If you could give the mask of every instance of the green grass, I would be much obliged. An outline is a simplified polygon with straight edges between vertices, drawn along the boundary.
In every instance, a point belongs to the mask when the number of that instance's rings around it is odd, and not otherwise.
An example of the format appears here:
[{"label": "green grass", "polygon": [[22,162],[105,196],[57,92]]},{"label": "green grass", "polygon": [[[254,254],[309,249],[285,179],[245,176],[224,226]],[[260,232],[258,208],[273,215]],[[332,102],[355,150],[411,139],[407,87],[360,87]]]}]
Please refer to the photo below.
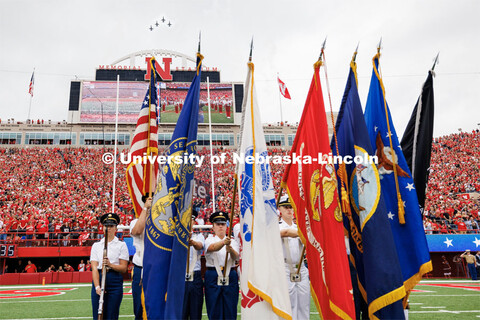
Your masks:
[{"label": "green grass", "polygon": [[[178,119],[180,113],[176,114],[175,111],[175,107],[172,105],[168,105],[165,112],[161,111],[161,123],[176,123]],[[212,119],[212,123],[233,123],[233,118],[234,110],[232,110],[230,119],[227,118],[224,110],[222,114],[212,111],[211,112]],[[208,110],[207,106],[203,106],[204,123],[208,123],[209,121]]]},{"label": "green grass", "polygon": [[[67,288],[76,288],[61,295],[47,297],[39,297],[8,299],[0,299],[0,319],[37,319],[60,318],[79,319],[92,317],[90,298],[90,286],[71,284],[73,285],[44,286],[29,286],[37,289],[52,288],[58,288],[59,292]],[[413,292],[410,297],[411,306],[409,319],[413,320],[422,319],[474,319],[480,316],[480,291],[476,291],[459,288],[447,288],[429,285],[431,283],[425,281],[416,287],[417,290],[423,290],[432,292]],[[121,319],[133,319],[133,303],[131,295],[124,295],[120,311]],[[480,282],[458,282],[453,281],[449,283],[480,288]],[[0,286],[0,295],[5,296],[1,292],[5,290],[22,290],[25,286]],[[320,319],[317,310],[311,300],[311,319]],[[130,283],[125,283],[124,293],[130,291]],[[240,314],[240,302],[237,309]],[[205,305],[204,314],[206,314]]]}]

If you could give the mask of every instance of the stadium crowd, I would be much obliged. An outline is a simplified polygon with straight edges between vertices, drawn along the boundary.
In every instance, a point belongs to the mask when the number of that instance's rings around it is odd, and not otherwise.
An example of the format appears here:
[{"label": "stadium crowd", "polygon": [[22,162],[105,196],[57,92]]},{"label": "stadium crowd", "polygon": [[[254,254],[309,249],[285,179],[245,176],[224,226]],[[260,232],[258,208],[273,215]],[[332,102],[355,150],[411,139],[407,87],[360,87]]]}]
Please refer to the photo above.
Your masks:
[{"label": "stadium crowd", "polygon": [[480,133],[477,129],[471,133],[464,132],[436,138],[433,143],[429,178],[424,215],[424,225],[427,233],[469,233],[478,232],[480,223],[479,210],[480,200],[474,198],[471,193],[480,193]]},{"label": "stadium crowd", "polygon": [[[111,211],[113,165],[104,165],[101,159],[104,152],[113,150],[100,148],[35,148],[0,148],[0,241],[14,242],[21,241],[27,246],[38,245],[62,245],[69,246],[90,245],[92,240],[99,238],[103,230],[98,218],[103,213]],[[477,131],[470,133],[453,134],[434,139],[429,181],[424,214],[424,226],[427,233],[471,233],[479,231],[479,199],[474,197],[471,192],[480,192],[480,133]],[[226,153],[226,162],[215,165],[215,209],[229,212],[233,193],[233,180],[235,168],[233,164],[233,150],[220,147],[213,150],[214,154]],[[194,199],[194,205],[200,213],[198,221],[208,224],[208,218],[213,212],[210,194],[211,175],[210,168],[210,150],[206,147],[199,147],[198,154],[206,157],[203,165],[194,172],[197,184],[205,187],[207,195],[203,198],[197,193]],[[126,166],[118,161],[117,170],[115,211],[121,218],[120,226],[128,226],[133,218],[132,207],[126,184],[125,175]],[[284,169],[284,165],[272,164],[271,169],[274,185],[278,190]],[[269,151],[274,155],[287,155],[288,150],[273,146]],[[238,204],[235,211],[239,213]]]}]

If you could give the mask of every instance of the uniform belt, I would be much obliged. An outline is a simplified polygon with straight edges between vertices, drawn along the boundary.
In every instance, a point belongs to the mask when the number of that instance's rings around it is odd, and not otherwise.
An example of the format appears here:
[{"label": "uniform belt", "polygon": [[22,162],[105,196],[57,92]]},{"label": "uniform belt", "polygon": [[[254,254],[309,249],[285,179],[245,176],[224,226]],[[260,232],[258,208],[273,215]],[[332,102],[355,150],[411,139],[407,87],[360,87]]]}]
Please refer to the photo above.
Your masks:
[{"label": "uniform belt", "polygon": [[[300,265],[296,264],[292,266],[295,268],[299,268],[297,267]],[[284,261],[287,265],[288,264],[287,261],[286,257],[284,260]]]},{"label": "uniform belt", "polygon": [[[214,267],[206,267],[206,270],[216,270],[216,268]],[[231,267],[231,270],[237,270],[237,266],[233,267]],[[223,268],[221,265],[220,270],[223,271],[224,266]]]},{"label": "uniform belt", "polygon": [[136,267],[142,269],[144,267],[140,266],[139,266],[135,264],[132,264]]},{"label": "uniform belt", "polygon": [[[107,267],[106,270],[106,272],[113,273],[120,273],[112,269]],[[101,275],[102,272],[102,269],[98,269],[98,271]]]}]

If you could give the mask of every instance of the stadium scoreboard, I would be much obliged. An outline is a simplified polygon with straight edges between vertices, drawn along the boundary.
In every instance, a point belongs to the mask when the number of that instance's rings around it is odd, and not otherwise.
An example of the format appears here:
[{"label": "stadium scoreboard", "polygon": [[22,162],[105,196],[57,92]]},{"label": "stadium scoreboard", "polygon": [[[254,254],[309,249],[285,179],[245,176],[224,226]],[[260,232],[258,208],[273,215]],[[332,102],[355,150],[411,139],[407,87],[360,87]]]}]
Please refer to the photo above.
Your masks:
[{"label": "stadium scoreboard", "polygon": [[[117,75],[119,79],[119,123],[136,124],[139,111],[149,85],[150,71],[150,62],[152,54],[157,54],[155,67],[159,81],[160,103],[157,110],[160,115],[160,123],[173,124],[177,122],[180,113],[191,82],[196,74],[195,59],[174,51],[161,50],[156,52],[153,50],[134,53],[109,65],[99,65],[95,73],[95,80],[71,80],[69,110],[73,113],[71,122],[82,123],[115,123]],[[202,66],[199,119],[199,123],[208,123],[211,115],[211,122],[215,124],[235,124],[239,123],[244,91],[242,83],[222,83],[220,77],[220,71],[216,68]],[[210,84],[209,89],[211,110],[208,110],[207,93],[207,77]],[[132,64],[138,56],[142,58],[143,67]],[[174,57],[182,59],[183,66],[174,66]],[[131,66],[121,65],[121,61],[130,59]],[[190,68],[185,64],[187,60],[191,62]]]},{"label": "stadium scoreboard", "polygon": [[1,244],[0,247],[0,258],[12,258],[16,257],[16,245],[12,244]]}]

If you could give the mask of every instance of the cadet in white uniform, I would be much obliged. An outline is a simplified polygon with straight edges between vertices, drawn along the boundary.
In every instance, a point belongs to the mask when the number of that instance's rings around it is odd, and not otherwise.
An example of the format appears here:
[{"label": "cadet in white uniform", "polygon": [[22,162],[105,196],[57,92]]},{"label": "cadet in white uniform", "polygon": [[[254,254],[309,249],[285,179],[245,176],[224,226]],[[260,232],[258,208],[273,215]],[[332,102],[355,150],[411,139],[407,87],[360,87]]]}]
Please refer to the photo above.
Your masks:
[{"label": "cadet in white uniform", "polygon": [[103,253],[105,242],[105,238],[93,244],[90,258],[92,270],[92,286],[91,295],[93,319],[98,319],[99,298],[101,293],[102,267],[104,263],[107,268],[104,297],[103,312],[104,319],[118,319],[120,306],[123,296],[123,278],[122,274],[127,271],[129,256],[127,245],[115,236],[120,218],[115,213],[109,213],[102,216],[100,221],[108,230],[107,258],[103,259]]},{"label": "cadet in white uniform", "polygon": [[139,217],[133,220],[130,224],[130,230],[133,240],[133,244],[136,250],[135,254],[133,257],[133,262],[134,266],[132,278],[132,286],[133,308],[135,319],[139,320],[143,319],[143,309],[141,301],[142,283],[141,281],[142,277],[144,242],[144,231],[147,214],[152,205],[152,197],[143,196],[142,200],[145,204]]},{"label": "cadet in white uniform", "polygon": [[[199,232],[197,233],[192,233],[189,240],[190,250],[189,261],[186,272],[185,283],[185,291],[183,311],[182,319],[202,319],[203,297],[204,285],[201,273],[201,256],[204,250],[205,240],[204,236]],[[196,219],[198,212],[195,210],[192,211],[192,219]]]},{"label": "cadet in white uniform", "polygon": [[[213,225],[214,236],[210,235],[205,242],[206,253],[205,253],[207,269],[205,275],[205,297],[208,319],[237,319],[237,308],[239,293],[238,274],[234,268],[235,262],[238,258],[239,248],[237,242],[226,236],[226,231],[227,213],[219,211],[212,214],[209,220]],[[227,264],[225,267],[225,260],[227,249],[229,253]],[[223,278],[223,268],[226,267],[225,277]]]},{"label": "cadet in white uniform", "polygon": [[[283,196],[278,206],[281,216],[279,224],[280,232],[282,239],[282,243],[285,260],[285,268],[287,276],[289,288],[289,294],[291,302],[293,320],[300,320],[309,319],[310,315],[310,288],[308,274],[308,270],[305,265],[301,256],[303,248],[303,244],[298,236],[297,226],[293,221],[294,211],[287,196]],[[300,271],[297,274],[299,262],[301,264]]]}]

